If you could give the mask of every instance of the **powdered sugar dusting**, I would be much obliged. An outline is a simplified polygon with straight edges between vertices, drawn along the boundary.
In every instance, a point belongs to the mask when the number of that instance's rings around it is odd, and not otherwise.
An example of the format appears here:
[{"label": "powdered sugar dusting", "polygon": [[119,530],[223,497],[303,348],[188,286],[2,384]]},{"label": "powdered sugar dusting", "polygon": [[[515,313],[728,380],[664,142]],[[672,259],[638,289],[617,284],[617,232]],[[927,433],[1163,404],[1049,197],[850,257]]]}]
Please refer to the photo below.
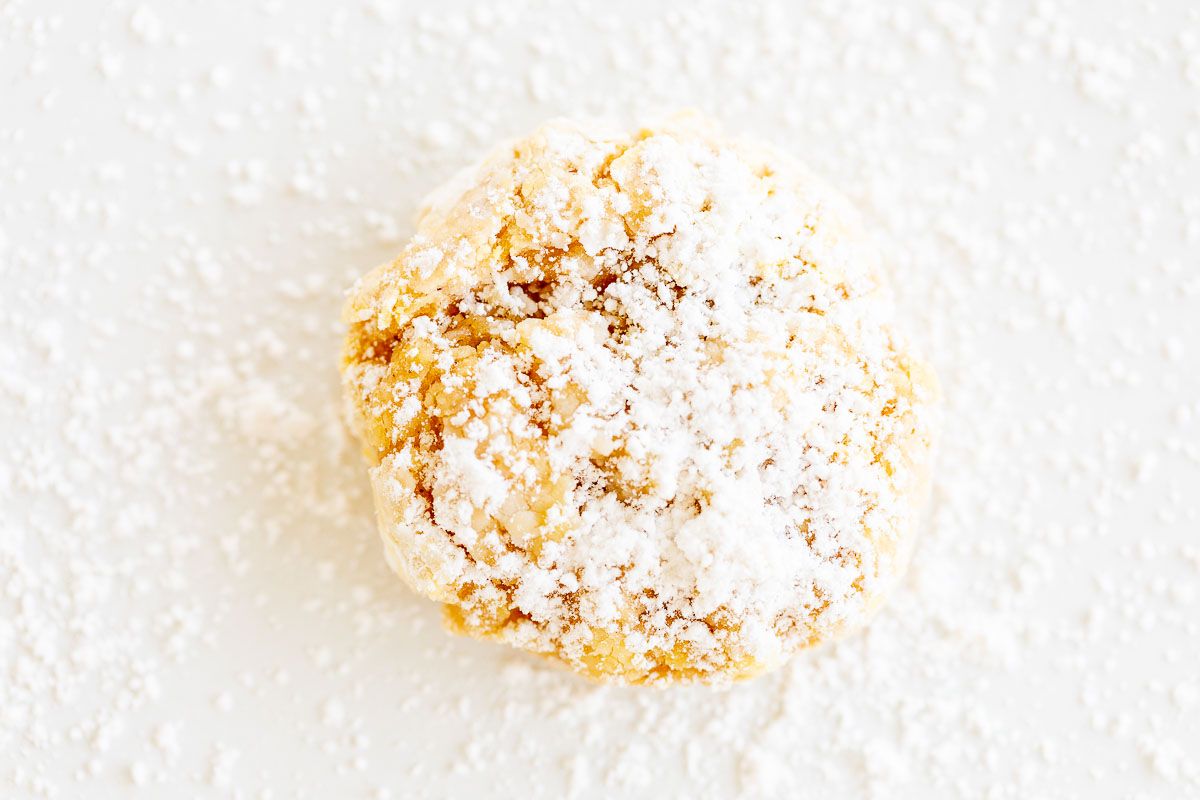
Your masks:
[{"label": "powdered sugar dusting", "polygon": [[[459,627],[559,657],[589,675],[637,682],[752,674],[862,618],[907,561],[927,471],[933,379],[894,342],[876,254],[843,201],[789,157],[753,145],[728,143],[696,116],[628,135],[603,127],[556,122],[497,152],[469,180],[432,201],[411,247],[360,283],[348,307],[347,392],[374,468],[382,530],[394,564],[418,589],[447,602]],[[456,564],[450,584],[439,577],[446,562]]]}]

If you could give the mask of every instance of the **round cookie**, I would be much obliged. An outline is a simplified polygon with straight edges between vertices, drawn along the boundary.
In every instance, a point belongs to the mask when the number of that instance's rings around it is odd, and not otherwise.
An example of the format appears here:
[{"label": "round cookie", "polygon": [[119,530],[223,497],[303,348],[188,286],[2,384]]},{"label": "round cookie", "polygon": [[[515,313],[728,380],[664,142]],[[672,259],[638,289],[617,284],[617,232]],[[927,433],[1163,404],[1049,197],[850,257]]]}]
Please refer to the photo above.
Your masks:
[{"label": "round cookie", "polygon": [[877,252],[857,229],[853,209],[794,159],[767,147],[729,139],[696,115],[631,132],[596,124],[550,123],[525,139],[500,149],[431,198],[401,256],[358,281],[347,304],[343,379],[353,421],[370,461],[379,525],[389,563],[417,592],[444,603],[451,628],[550,656],[593,678],[632,683],[696,680],[714,682],[751,676],[865,618],[908,563],[926,480],[935,379],[894,334]]}]

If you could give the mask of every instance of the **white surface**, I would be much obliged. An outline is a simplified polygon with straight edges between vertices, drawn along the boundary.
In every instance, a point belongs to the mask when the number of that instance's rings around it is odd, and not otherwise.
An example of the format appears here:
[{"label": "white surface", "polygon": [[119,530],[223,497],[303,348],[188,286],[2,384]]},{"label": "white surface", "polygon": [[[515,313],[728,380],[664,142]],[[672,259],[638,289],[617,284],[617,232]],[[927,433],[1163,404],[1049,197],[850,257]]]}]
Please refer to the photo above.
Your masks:
[{"label": "white surface", "polygon": [[[81,3],[0,1],[0,795],[7,797],[559,797],[1148,797],[1200,797],[1200,11],[1192,2],[691,4],[608,3],[393,7],[385,3]],[[556,114],[636,115],[691,104],[798,153],[858,201],[890,243],[900,303],[945,383],[947,411],[931,517],[910,581],[865,634],[800,658],[786,671],[727,691],[600,689],[502,648],[444,635],[436,608],[409,595],[385,569],[375,537],[363,466],[340,425],[336,366],[340,293],[353,277],[398,250],[421,195],[486,146]]]}]

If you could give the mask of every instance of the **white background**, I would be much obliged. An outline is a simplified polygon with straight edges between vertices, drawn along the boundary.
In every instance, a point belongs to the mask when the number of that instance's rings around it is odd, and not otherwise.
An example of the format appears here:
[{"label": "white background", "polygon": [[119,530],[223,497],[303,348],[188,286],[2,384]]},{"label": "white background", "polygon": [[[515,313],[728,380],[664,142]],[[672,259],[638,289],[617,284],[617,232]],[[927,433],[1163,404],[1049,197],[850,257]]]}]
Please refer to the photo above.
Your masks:
[{"label": "white background", "polygon": [[[0,0],[0,797],[210,797],[1184,798],[1200,796],[1200,9],[1188,0],[1132,2],[488,3],[88,2]],[[907,329],[939,369],[948,399],[929,521],[909,581],[866,632],[798,659],[783,672],[725,691],[597,688],[515,652],[445,635],[433,605],[413,597],[386,571],[374,533],[364,468],[341,424],[336,368],[342,291],[355,276],[399,251],[421,195],[490,145],[556,115],[605,115],[629,122],[690,105],[799,154],[858,202],[884,242]]]}]

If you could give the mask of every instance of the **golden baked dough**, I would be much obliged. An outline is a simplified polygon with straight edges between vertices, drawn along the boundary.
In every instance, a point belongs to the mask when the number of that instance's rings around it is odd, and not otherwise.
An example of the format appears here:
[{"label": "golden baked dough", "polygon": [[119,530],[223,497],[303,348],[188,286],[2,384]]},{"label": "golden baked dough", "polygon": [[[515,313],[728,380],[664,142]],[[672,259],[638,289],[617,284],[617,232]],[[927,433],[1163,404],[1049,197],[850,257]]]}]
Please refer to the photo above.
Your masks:
[{"label": "golden baked dough", "polygon": [[445,604],[450,627],[550,656],[591,677],[629,683],[734,679],[753,675],[865,618],[907,563],[925,484],[934,378],[894,336],[877,256],[846,203],[794,160],[767,147],[725,139],[702,118],[687,115],[637,132],[557,121],[495,154],[432,197],[402,255],[359,281],[349,299],[343,375],[353,421],[370,462],[379,523],[389,563],[416,591]]}]

